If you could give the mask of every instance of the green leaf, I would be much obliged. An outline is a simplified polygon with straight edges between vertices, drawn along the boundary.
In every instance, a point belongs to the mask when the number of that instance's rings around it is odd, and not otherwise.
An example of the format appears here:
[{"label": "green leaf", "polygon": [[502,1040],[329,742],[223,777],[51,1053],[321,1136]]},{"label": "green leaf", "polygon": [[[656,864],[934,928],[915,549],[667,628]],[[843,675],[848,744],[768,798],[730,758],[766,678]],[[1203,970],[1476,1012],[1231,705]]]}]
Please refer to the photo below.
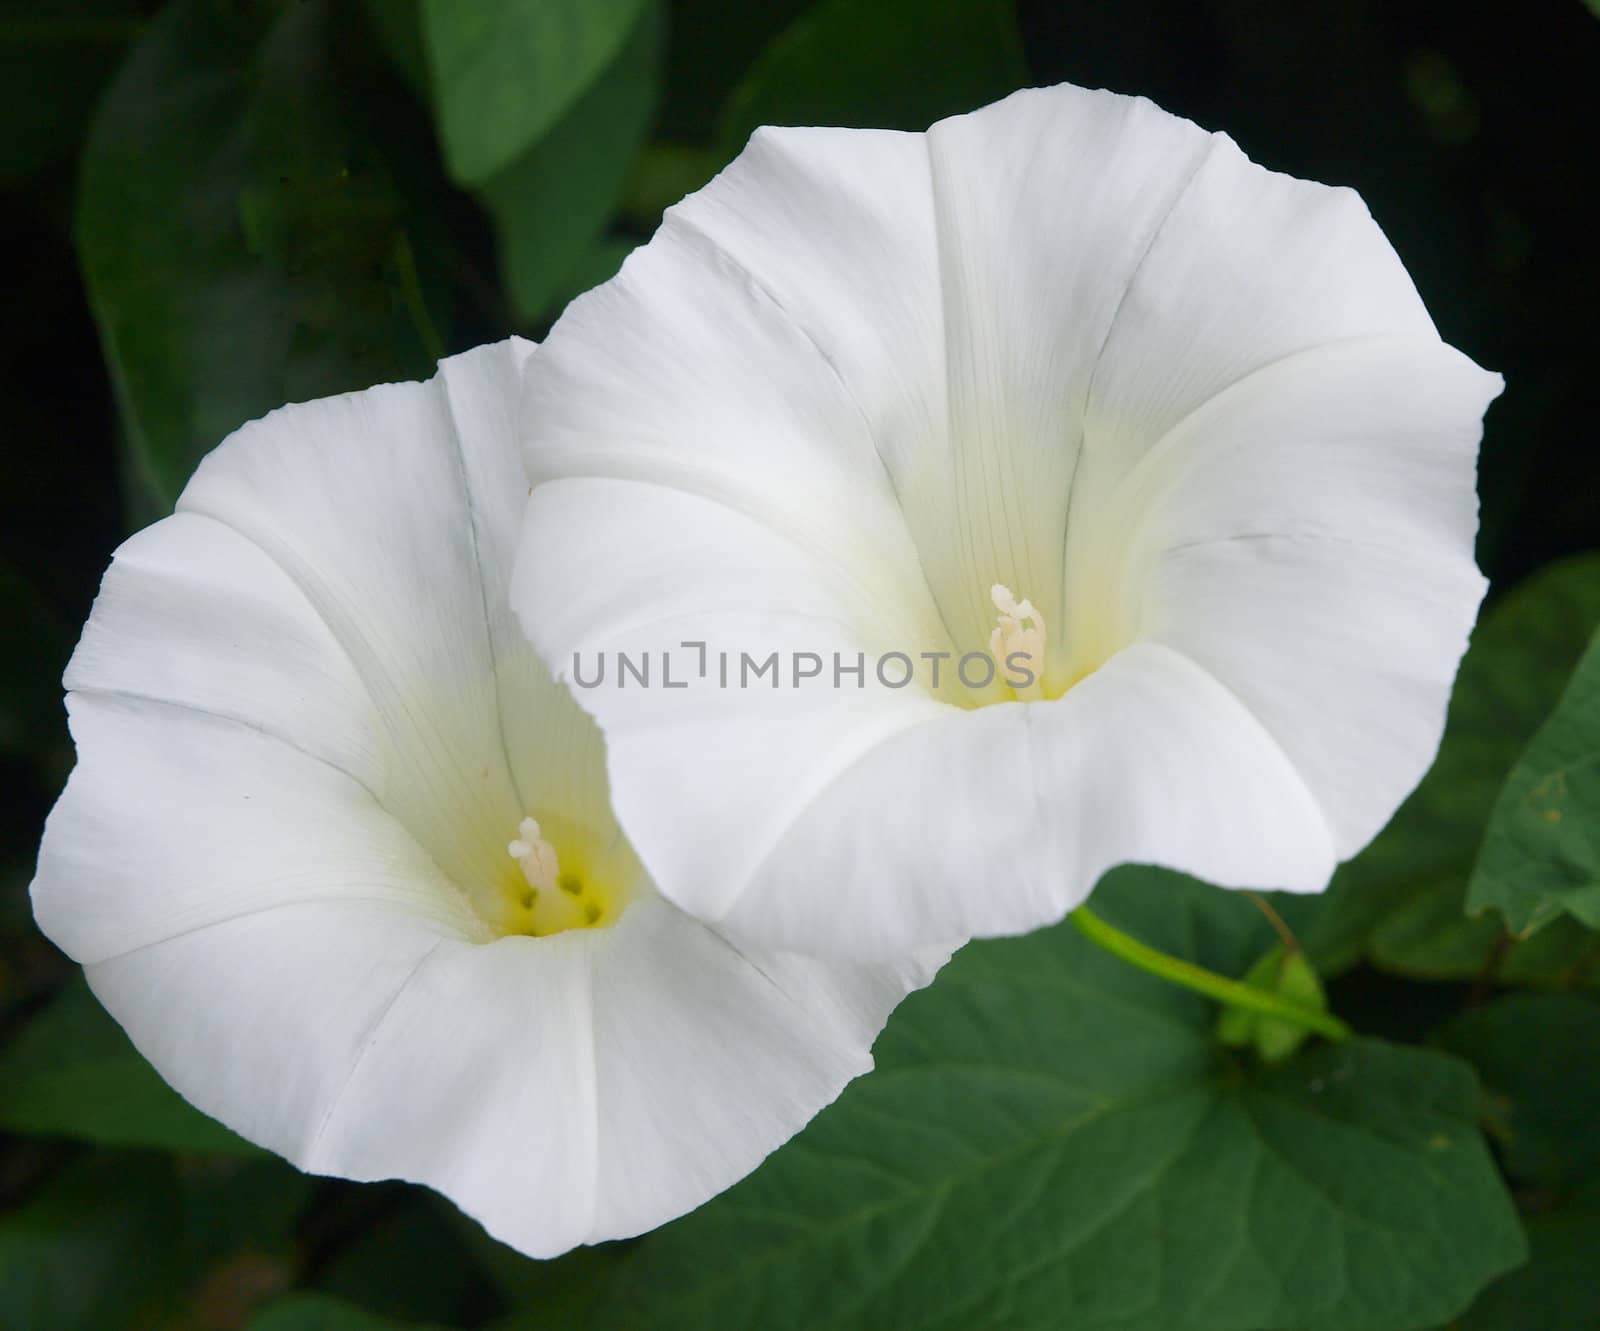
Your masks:
[{"label": "green leaf", "polygon": [[523,1310],[491,1324],[493,1331],[520,1331],[524,1328],[588,1328],[608,1294],[620,1266],[636,1244],[631,1239],[578,1248],[555,1261],[530,1258],[490,1236],[477,1221],[452,1207],[442,1208],[444,1218],[475,1267],[489,1278],[504,1304]]},{"label": "green leaf", "polygon": [[[1503,924],[1494,914],[1467,917],[1467,884],[1488,817],[1521,750],[1549,714],[1600,617],[1600,555],[1584,555],[1557,562],[1537,572],[1491,605],[1475,630],[1452,695],[1444,739],[1431,770],[1376,840],[1354,860],[1342,867],[1306,925],[1296,925],[1306,949],[1324,975],[1345,968],[1364,956],[1387,970],[1431,978],[1469,978],[1486,971],[1502,942]],[[1547,950],[1519,958],[1524,946],[1513,948],[1501,963],[1501,974],[1535,978],[1530,962],[1556,956],[1563,966],[1594,942],[1570,935],[1552,940]]]},{"label": "green leaf", "polygon": [[484,183],[480,194],[494,221],[506,283],[518,316],[528,322],[542,315],[586,260],[607,220],[614,213],[650,123],[658,95],[665,26],[659,4],[647,3],[625,45],[560,121],[519,159]]},{"label": "green leaf", "polygon": [[1533,738],[1509,776],[1493,812],[1468,892],[1468,908],[1474,911],[1498,907],[1512,930],[1526,936],[1566,913],[1590,928],[1600,928],[1600,637],[1595,636],[1555,710]]},{"label": "green leaf", "polygon": [[179,1315],[161,1324],[163,1331],[205,1327],[238,1327],[248,1307],[293,1284],[301,1258],[293,1233],[312,1196],[315,1182],[283,1161],[264,1155],[248,1158],[212,1155],[182,1157],[177,1170],[183,1196],[183,1227],[181,1233],[164,1236],[183,1276],[177,1296],[170,1301]]},{"label": "green leaf", "polygon": [[635,241],[619,237],[602,239],[587,250],[568,274],[557,293],[554,303],[563,306],[571,300],[616,276],[627,258],[637,246]]},{"label": "green leaf", "polygon": [[657,142],[649,145],[639,154],[630,173],[621,203],[622,212],[631,221],[646,229],[653,229],[660,221],[664,210],[707,184],[725,164],[724,156],[718,149]]},{"label": "green leaf", "polygon": [[1438,1043],[1477,1064],[1490,1100],[1491,1118],[1508,1174],[1520,1184],[1531,1251],[1530,1263],[1487,1288],[1460,1322],[1461,1331],[1519,1331],[1600,1326],[1600,1284],[1593,1279],[1595,1253],[1600,1250],[1600,1140],[1593,1129],[1600,1118],[1600,1004],[1576,995],[1514,995],[1465,1013],[1438,1033]]},{"label": "green leaf", "polygon": [[1573,1331],[1600,1326],[1600,1282],[1594,1278],[1596,1254],[1600,1252],[1600,1182],[1593,1183],[1557,1211],[1529,1217],[1527,1224],[1531,1260],[1489,1287],[1457,1323],[1452,1324],[1451,1331]]},{"label": "green leaf", "polygon": [[425,102],[430,96],[427,58],[422,42],[420,0],[363,0],[368,20],[374,34],[396,71],[416,97]]},{"label": "green leaf", "polygon": [[360,45],[342,38],[326,3],[247,7],[216,0],[178,0],[166,7],[141,40],[100,106],[84,159],[77,224],[79,254],[134,459],[158,499],[169,507],[198,458],[239,425],[281,404],[429,373],[440,340],[421,298],[411,215],[374,141],[383,101],[350,84],[355,74],[330,55]]},{"label": "green leaf", "polygon": [[1496,1133],[1508,1173],[1516,1180],[1555,1189],[1600,1176],[1600,1137],[1594,1130],[1600,1119],[1600,1004],[1581,995],[1527,994],[1510,996],[1464,1013],[1436,1034],[1438,1044],[1475,1064],[1495,1106]]},{"label": "green leaf", "polygon": [[663,138],[680,145],[705,145],[713,139],[719,117],[734,87],[764,49],[808,8],[807,0],[764,0],[759,6],[744,0],[674,0],[671,8],[674,39],[670,45],[666,95],[662,108],[660,132]]},{"label": "green leaf", "polygon": [[549,132],[614,61],[637,24],[647,0],[472,0],[422,0],[422,30],[445,157],[452,176],[462,185],[482,187]]},{"label": "green leaf", "polygon": [[96,96],[139,31],[141,5],[135,0],[79,0],[65,8],[56,0],[0,0],[0,120],[6,131],[0,138],[0,184],[14,185],[73,150]]},{"label": "green leaf", "polygon": [[0,1326],[29,1331],[122,1331],[141,1324],[141,1311],[169,1297],[178,1269],[169,1239],[182,1225],[181,1197],[170,1162],[154,1157],[127,1157],[109,1154],[91,1156],[71,1163],[39,1187],[18,1209],[0,1216]]},{"label": "green leaf", "polygon": [[773,41],[730,96],[721,118],[719,138],[730,157],[759,125],[842,125],[921,130],[940,118],[977,109],[1029,82],[1012,0],[953,0],[933,6],[918,0],[822,0]]},{"label": "green leaf", "polygon": [[255,1148],[181,1099],[134,1048],[119,1026],[106,1014],[80,977],[75,980],[0,1053],[0,1130],[36,1135],[72,1137],[111,1146],[153,1147],[194,1152],[255,1153]]},{"label": "green leaf", "polygon": [[422,1323],[396,1321],[372,1313],[341,1300],[319,1295],[296,1294],[277,1299],[258,1312],[248,1325],[248,1331],[409,1331],[429,1331]]},{"label": "green leaf", "polygon": [[[539,1260],[528,1257],[489,1236],[480,1224],[451,1207],[446,1217],[479,1270],[485,1273],[507,1305],[518,1306],[534,1302],[544,1326],[585,1327],[609,1288],[617,1267],[630,1250],[630,1242],[613,1242],[577,1249],[557,1261]],[[522,1320],[513,1315],[509,1325],[516,1327]]]},{"label": "green leaf", "polygon": [[419,1188],[401,1193],[399,1203],[368,1228],[316,1277],[317,1292],[343,1298],[383,1316],[429,1321],[477,1324],[494,1311],[498,1303],[486,1272],[473,1259],[465,1235],[448,1213],[454,1208]]},{"label": "green leaf", "polygon": [[[696,1213],[639,1241],[618,1263],[602,1304],[579,1325],[598,1327],[910,1328],[1107,1331],[1251,1331],[1284,1325],[1326,1331],[1421,1326],[1456,1314],[1483,1284],[1524,1256],[1519,1227],[1476,1125],[1480,1101],[1472,1069],[1452,1056],[1368,1040],[1312,1049],[1277,1067],[1246,1066],[1212,1040],[1215,1005],[1115,960],[1066,924],[1028,937],[969,945],[930,988],[903,1003],[875,1050],[879,1065],[754,1175]],[[1241,897],[1143,869],[1116,873],[1095,895],[1096,911],[1154,945],[1228,974],[1240,974],[1271,939],[1261,915]],[[558,1324],[536,1301],[525,1309],[525,1326]]]},{"label": "green leaf", "polygon": [[309,1196],[310,1181],[281,1162],[266,1158],[189,1157],[178,1161],[152,1154],[103,1152],[77,1158],[39,1186],[20,1208],[0,1220],[0,1326],[19,1331],[126,1331],[130,1328],[207,1328],[239,1325],[248,1303],[290,1283],[294,1273],[289,1231]]}]

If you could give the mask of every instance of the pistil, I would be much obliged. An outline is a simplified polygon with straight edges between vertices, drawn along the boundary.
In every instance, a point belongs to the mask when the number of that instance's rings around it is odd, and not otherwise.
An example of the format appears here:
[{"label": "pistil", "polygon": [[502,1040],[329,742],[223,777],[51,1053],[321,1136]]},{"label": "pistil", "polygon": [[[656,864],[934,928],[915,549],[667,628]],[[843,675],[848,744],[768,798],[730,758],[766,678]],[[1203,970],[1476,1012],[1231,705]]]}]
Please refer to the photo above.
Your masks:
[{"label": "pistil", "polygon": [[540,825],[532,816],[523,818],[519,826],[519,837],[508,844],[508,854],[518,863],[528,889],[522,903],[526,910],[535,907],[538,893],[554,890],[560,879],[560,868],[557,854],[553,846],[542,837]]},{"label": "pistil", "polygon": [[1047,636],[1044,620],[1030,600],[1025,598],[1019,602],[1008,587],[996,583],[991,589],[991,599],[998,613],[997,625],[990,635],[990,651],[1002,679],[1011,680],[1031,677],[1031,681],[1021,686],[1012,685],[1018,701],[1042,700]]}]

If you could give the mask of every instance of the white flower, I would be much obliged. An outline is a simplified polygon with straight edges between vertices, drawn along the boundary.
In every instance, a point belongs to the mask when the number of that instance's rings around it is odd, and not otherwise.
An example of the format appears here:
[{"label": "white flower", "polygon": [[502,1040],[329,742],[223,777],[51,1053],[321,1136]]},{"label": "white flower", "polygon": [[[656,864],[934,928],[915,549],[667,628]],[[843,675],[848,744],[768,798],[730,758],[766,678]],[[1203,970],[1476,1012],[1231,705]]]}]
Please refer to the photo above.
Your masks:
[{"label": "white flower", "polygon": [[[1062,916],[1117,862],[1156,862],[1228,885],[1315,890],[1380,828],[1432,759],[1456,666],[1485,584],[1472,562],[1480,417],[1501,383],[1441,341],[1401,264],[1357,196],[1257,168],[1231,142],[1137,100],[1065,86],[1026,92],[918,134],[821,129],[763,130],[720,178],[678,206],[614,281],[574,303],[549,338],[527,382],[525,436],[534,489],[512,598],[547,663],[570,676],[575,654],[665,652],[684,640],[783,663],[784,687],[580,688],[606,733],[614,806],[663,892],[696,915],[788,947],[889,955],[916,941],[1021,931]],[[992,648],[1044,666],[1034,688],[961,683],[955,658]],[[872,659],[949,651],[940,687],[878,685]],[[794,652],[869,659],[864,688],[851,675],[790,687]]]},{"label": "white flower", "polygon": [[512,545],[527,490],[513,436],[518,385],[532,344],[510,341],[445,362],[436,378],[286,408],[242,429],[203,463],[172,516],[130,539],[117,554],[66,678],[79,763],[48,824],[32,894],[39,925],[85,969],[94,991],[164,1076],[201,1109],[308,1170],[360,1179],[404,1177],[442,1190],[498,1237],[535,1256],[648,1229],[697,1205],[751,1169],[871,1063],[867,1048],[893,1004],[928,973],[917,965],[858,967],[745,949],[665,903],[642,876],[608,809],[600,735],[526,646],[504,601]]}]

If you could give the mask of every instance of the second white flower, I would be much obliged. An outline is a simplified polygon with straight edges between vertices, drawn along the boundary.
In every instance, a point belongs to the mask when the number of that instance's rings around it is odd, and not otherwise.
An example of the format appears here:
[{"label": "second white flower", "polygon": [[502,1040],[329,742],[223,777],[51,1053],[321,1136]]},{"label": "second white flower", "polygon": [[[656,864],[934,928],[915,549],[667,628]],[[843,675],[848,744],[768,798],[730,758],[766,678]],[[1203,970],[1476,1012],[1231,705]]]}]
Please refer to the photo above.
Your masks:
[{"label": "second white flower", "polygon": [[1316,890],[1379,829],[1432,760],[1454,672],[1485,585],[1472,560],[1479,422],[1500,381],[1442,342],[1397,257],[1357,196],[1260,169],[1232,143],[1139,100],[1063,87],[1027,92],[922,133],[765,129],[718,180],[677,207],[614,281],[571,306],[530,372],[524,418],[532,496],[513,598],[550,667],[567,674],[581,653],[646,655],[701,641],[707,651],[854,658],[993,650],[1035,667],[1036,683],[886,687],[873,677],[823,689],[599,687],[578,692],[607,733],[615,807],[663,892],[699,916],[788,948],[892,956],[918,943],[1025,930],[1061,917],[1112,864],[1153,861],[1233,886]]}]

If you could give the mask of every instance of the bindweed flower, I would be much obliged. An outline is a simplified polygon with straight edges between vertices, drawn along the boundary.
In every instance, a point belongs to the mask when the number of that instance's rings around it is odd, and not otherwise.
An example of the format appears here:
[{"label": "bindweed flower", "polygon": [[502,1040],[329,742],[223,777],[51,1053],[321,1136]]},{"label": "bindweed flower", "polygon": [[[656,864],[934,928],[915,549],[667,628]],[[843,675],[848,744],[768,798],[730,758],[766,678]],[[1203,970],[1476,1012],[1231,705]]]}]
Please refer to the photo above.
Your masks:
[{"label": "bindweed flower", "polygon": [[444,362],[436,378],[285,408],[240,430],[203,462],[172,515],[119,549],[66,677],[78,765],[48,823],[32,895],[39,925],[86,970],[92,989],[176,1090],[224,1123],[308,1170],[359,1179],[406,1178],[440,1189],[501,1239],[535,1256],[648,1229],[697,1205],[747,1172],[871,1064],[867,1048],[892,1006],[929,968],[838,964],[750,949],[683,914],[656,894],[609,812],[600,734],[532,654],[505,604],[511,551],[527,490],[513,435],[519,383],[532,344],[510,341]]},{"label": "bindweed flower", "polygon": [[[664,893],[698,916],[787,948],[889,956],[918,941],[1021,931],[1061,917],[1116,863],[1150,861],[1233,886],[1314,891],[1382,826],[1436,752],[1452,678],[1485,585],[1473,563],[1480,417],[1501,383],[1441,341],[1401,263],[1356,195],[1260,169],[1231,142],[1139,100],[1064,86],[1024,92],[920,134],[822,129],[763,129],[722,176],[676,207],[616,279],[569,307],[529,373],[524,430],[533,490],[512,595],[537,646],[603,726],[618,817]],[[640,686],[638,662],[671,651],[707,667],[662,685]],[[776,653],[779,679],[742,668]],[[634,668],[598,680],[607,656]]]}]

